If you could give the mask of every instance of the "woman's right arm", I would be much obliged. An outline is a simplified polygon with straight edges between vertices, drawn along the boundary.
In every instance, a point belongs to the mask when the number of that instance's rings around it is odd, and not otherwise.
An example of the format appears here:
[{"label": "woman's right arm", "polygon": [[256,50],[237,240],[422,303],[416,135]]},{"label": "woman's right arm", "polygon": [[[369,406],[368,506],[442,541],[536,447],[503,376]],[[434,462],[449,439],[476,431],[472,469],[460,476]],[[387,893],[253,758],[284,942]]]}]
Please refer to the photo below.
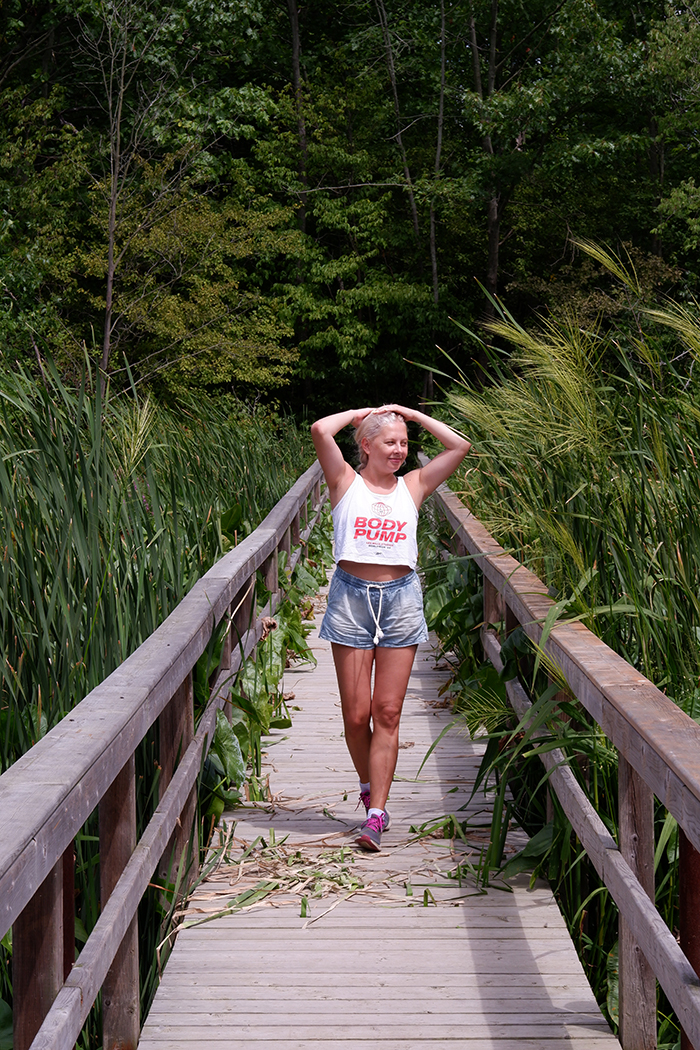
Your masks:
[{"label": "woman's right arm", "polygon": [[353,469],[344,459],[342,453],[335,440],[335,435],[346,426],[352,423],[356,426],[372,409],[348,410],[327,416],[315,421],[311,427],[311,433],[318,458],[328,485],[331,504],[335,505],[351,482],[355,473]]}]

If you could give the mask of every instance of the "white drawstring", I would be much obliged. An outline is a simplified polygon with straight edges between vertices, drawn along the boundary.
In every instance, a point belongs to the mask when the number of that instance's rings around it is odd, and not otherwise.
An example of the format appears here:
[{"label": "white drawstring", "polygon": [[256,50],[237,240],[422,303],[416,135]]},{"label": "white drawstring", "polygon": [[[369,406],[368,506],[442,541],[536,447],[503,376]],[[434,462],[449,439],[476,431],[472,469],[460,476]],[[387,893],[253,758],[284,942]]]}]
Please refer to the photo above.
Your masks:
[{"label": "white drawstring", "polygon": [[373,643],[376,647],[380,639],[384,638],[384,633],[381,629],[379,621],[381,616],[383,592],[383,588],[375,585],[375,589],[379,590],[379,604],[378,613],[375,615],[370,596],[370,590],[373,585],[369,584],[366,589],[367,597],[370,610],[376,626],[376,631],[373,639]]}]

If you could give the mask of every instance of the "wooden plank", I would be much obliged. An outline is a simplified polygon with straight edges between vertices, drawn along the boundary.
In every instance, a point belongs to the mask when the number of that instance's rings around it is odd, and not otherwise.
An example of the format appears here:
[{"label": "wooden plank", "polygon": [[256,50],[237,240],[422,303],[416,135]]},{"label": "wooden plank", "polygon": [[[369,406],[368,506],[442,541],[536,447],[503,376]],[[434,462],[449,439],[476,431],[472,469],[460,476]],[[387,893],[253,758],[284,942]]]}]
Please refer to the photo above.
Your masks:
[{"label": "wooden plank", "polygon": [[[652,969],[640,948],[634,931],[622,914],[619,925],[619,1009],[621,1042],[625,1050],[655,1050],[657,1044],[656,1031],[656,979]],[[655,899],[654,884],[654,817],[652,792],[621,754],[618,769],[618,800],[620,855],[653,903]]]},{"label": "wooden plank", "polygon": [[[139,995],[138,928],[135,915],[128,926],[112,960],[102,985],[103,1041],[104,1050],[135,1050],[140,1030]],[[136,839],[135,760],[133,754],[100,802],[99,811],[100,857],[100,898],[103,911],[134,851]]]},{"label": "wooden plank", "polygon": [[[194,738],[193,681],[191,672],[176,692],[159,719],[159,747],[161,772],[159,782],[159,798],[162,799],[168,786],[172,780],[177,763],[186,752]],[[185,894],[194,875],[196,862],[192,848],[192,835],[196,812],[196,786],[193,785],[182,813],[159,864],[159,875],[169,883],[174,883],[179,872],[181,896]],[[220,668],[220,674],[228,674],[231,662],[231,654],[229,650],[225,665]]]},{"label": "wooden plank", "polygon": [[[63,983],[64,951],[63,926],[63,858],[56,864],[32,899],[15,922],[13,929],[13,1044],[14,1050],[28,1050]],[[41,966],[37,965],[37,959],[41,960]]]},{"label": "wooden plank", "polygon": [[[682,829],[679,829],[679,890],[680,906],[679,911],[680,945],[696,974],[700,973],[700,855],[688,840]],[[681,1050],[696,1050],[700,1045],[683,1026],[681,1033]]]},{"label": "wooden plank", "polygon": [[[472,1046],[481,1050],[573,1050],[603,1050],[611,1045],[611,1036],[602,1036],[598,1033],[573,1033],[567,1030],[564,1034],[544,1037],[540,1035],[535,1038],[513,1036],[505,1039],[464,1031],[458,1039],[426,1039],[420,1038],[394,1039],[390,1031],[385,1030],[379,1035],[364,1040],[346,1031],[345,1038],[314,1039],[313,1050],[335,1050],[339,1046],[348,1046],[355,1050],[374,1050],[378,1046],[383,1050],[456,1050],[460,1047]],[[208,1033],[207,1046],[212,1046],[220,1050],[243,1050],[245,1045],[255,1045],[260,1042],[247,1034],[245,1042],[228,1029],[223,1032]],[[170,1050],[190,1050],[194,1047],[204,1045],[195,1039],[180,1039],[169,1033],[155,1035],[142,1043],[144,1050],[154,1047],[166,1047]],[[285,1040],[285,1050],[309,1050],[309,1040],[296,1038]],[[267,1040],[261,1040],[263,1044],[271,1045]],[[616,1041],[612,1045],[620,1047]]]},{"label": "wooden plank", "polygon": [[[416,1038],[415,1025],[395,1023],[385,1024],[380,1012],[374,1021],[366,1018],[367,1006],[359,1003],[347,1025],[326,1024],[321,1030],[309,1025],[235,1025],[237,1042],[239,1046],[245,1041],[263,1042],[274,1041],[288,1045],[291,1040],[312,1040],[322,1039],[333,1041],[348,1039],[348,1032],[357,1029],[358,1010],[364,1015],[361,1024],[363,1036],[381,1043],[390,1034],[391,1039],[407,1041]],[[500,1040],[536,1039],[541,1041],[564,1037],[572,1041],[580,1034],[590,1039],[598,1034],[602,1045],[610,1040],[610,1033],[597,1027],[592,1030],[588,1025],[561,1020],[552,1026],[521,1021],[512,1025],[498,1024],[475,1024],[466,1031],[459,1025],[437,1021],[431,1016],[430,1022],[431,1038],[435,1040],[455,1040],[462,1044],[467,1036],[470,1041],[490,1039],[495,1043]],[[155,1033],[162,1038],[207,1042],[223,1038],[231,1039],[231,1023],[220,1027],[199,1025],[154,1025]]]}]

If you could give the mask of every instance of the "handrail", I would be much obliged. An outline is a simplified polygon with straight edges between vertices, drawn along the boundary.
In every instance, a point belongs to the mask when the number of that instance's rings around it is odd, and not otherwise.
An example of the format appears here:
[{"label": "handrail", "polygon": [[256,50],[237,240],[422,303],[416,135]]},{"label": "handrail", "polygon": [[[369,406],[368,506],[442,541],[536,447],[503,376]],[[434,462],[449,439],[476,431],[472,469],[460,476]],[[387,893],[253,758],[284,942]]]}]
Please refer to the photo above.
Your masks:
[{"label": "handrail", "polygon": [[[0,938],[14,925],[15,1050],[72,1048],[109,970],[117,990],[124,985],[111,970],[129,966],[119,958],[142,896],[172,837],[187,842],[193,816],[192,793],[215,726],[217,710],[226,704],[232,676],[262,636],[263,626],[252,615],[256,574],[261,567],[272,598],[266,612],[272,613],[278,602],[278,551],[287,551],[291,569],[311,531],[321,511],[321,467],[316,461],[283,497],[254,532],[220,559],[196,584],[155,632],[55,727],[0,777]],[[102,905],[101,916],[65,982],[64,941],[62,918],[64,857],[76,834],[99,804]],[[170,774],[161,773],[161,801],[140,841],[135,844],[135,806],[124,799],[133,790],[135,749],[157,719],[162,747],[170,745]],[[225,615],[230,618],[222,658],[207,707],[194,734],[192,706],[192,671],[217,625]],[[138,1039],[138,985],[134,992],[132,959],[129,996],[118,990],[103,1005],[113,1045],[130,1046]],[[107,877],[101,868],[113,864],[114,844],[124,836],[128,842]],[[64,893],[72,901],[72,886]],[[176,728],[167,741],[169,725]]]},{"label": "handrail", "polygon": [[[544,753],[541,760],[551,772],[549,782],[593,864],[619,908],[621,919],[620,944],[620,1036],[623,1047],[647,1050],[656,1046],[656,977],[681,1021],[686,1047],[700,1048],[700,981],[691,939],[682,928],[680,946],[655,908],[653,882],[654,833],[652,792],[674,816],[687,840],[680,861],[686,864],[681,914],[694,914],[700,903],[700,881],[691,874],[699,868],[696,851],[700,850],[700,727],[654,685],[579,622],[555,624],[541,646],[562,673],[567,685],[619,751],[619,847],[589,802],[560,751]],[[470,554],[484,575],[484,613],[481,637],[485,653],[494,666],[502,671],[501,642],[519,623],[532,642],[541,643],[545,621],[554,604],[541,580],[507,553],[445,484],[432,497],[451,526],[460,552]],[[523,686],[515,679],[505,685],[516,714],[523,718],[531,705]],[[681,946],[691,953],[693,966]]]}]

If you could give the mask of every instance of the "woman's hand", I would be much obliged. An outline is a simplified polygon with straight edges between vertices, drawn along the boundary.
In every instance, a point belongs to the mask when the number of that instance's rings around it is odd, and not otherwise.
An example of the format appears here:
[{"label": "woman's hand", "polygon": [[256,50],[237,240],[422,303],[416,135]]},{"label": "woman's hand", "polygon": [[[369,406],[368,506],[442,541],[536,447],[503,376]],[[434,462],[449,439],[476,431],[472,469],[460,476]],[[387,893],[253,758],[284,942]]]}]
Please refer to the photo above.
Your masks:
[{"label": "woman's hand", "polygon": [[402,416],[406,420],[411,420],[415,418],[415,414],[414,411],[404,406],[396,404],[388,404],[376,408],[371,411],[375,414],[394,413]]},{"label": "woman's hand", "polygon": [[366,418],[369,414],[372,414],[381,410],[371,408],[365,408],[354,410],[351,422],[356,429],[365,417]]}]

